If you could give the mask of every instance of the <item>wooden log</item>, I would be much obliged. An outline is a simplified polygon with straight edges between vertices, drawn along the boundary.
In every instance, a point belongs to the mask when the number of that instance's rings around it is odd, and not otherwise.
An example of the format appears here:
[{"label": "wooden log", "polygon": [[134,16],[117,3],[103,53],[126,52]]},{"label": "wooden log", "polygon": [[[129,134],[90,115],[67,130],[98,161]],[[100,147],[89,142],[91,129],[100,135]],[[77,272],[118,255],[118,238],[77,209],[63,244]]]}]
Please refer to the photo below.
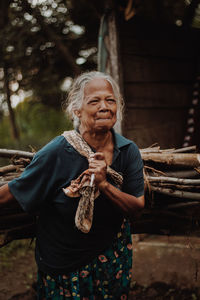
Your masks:
[{"label": "wooden log", "polygon": [[185,179],[181,178],[167,177],[161,176],[157,177],[149,176],[147,174],[147,179],[151,182],[164,182],[180,184],[188,185],[199,186],[200,188],[200,179]]},{"label": "wooden log", "polygon": [[187,147],[176,149],[172,152],[174,153],[184,153],[196,151],[196,148],[198,147],[194,146],[191,146]]},{"label": "wooden log", "polygon": [[186,167],[199,167],[200,165],[200,154],[188,153],[189,154],[181,153],[141,153],[142,159],[146,162],[153,162],[165,164],[170,165],[174,165]]},{"label": "wooden log", "polygon": [[[19,173],[11,174],[6,175],[6,176],[2,176],[1,178],[0,182],[2,180],[2,181],[6,181],[10,181],[20,176],[21,172],[17,172]],[[2,179],[2,177],[3,177],[3,180]]]},{"label": "wooden log", "polygon": [[[156,186],[151,185],[151,190],[162,194],[168,195],[173,197],[184,198],[189,199],[200,200],[200,193],[195,193],[183,191],[176,190],[164,188],[158,187],[154,187]],[[200,205],[200,202],[199,203]]]},{"label": "wooden log", "polygon": [[24,167],[24,165],[6,165],[8,166],[1,167],[0,170],[0,175],[10,172],[16,171],[20,171],[21,170],[19,169]]},{"label": "wooden log", "polygon": [[163,150],[160,149],[160,147],[155,147],[153,148],[148,148],[140,149],[140,152],[143,153],[166,153],[164,152],[170,153],[174,153],[172,152],[176,149],[172,148]]},{"label": "wooden log", "polygon": [[191,170],[184,170],[178,171],[180,170],[174,171],[165,171],[163,174],[170,177],[181,178],[192,178],[199,177],[200,175],[195,169]]},{"label": "wooden log", "polygon": [[142,153],[151,152],[149,153],[156,152],[160,152],[161,151],[159,146],[155,147],[151,147],[140,149],[140,152]]},{"label": "wooden log", "polygon": [[32,159],[34,155],[34,153],[30,152],[23,151],[19,150],[1,149],[0,150],[0,157],[10,158],[13,157],[21,157],[28,158]]},{"label": "wooden log", "polygon": [[160,149],[159,145],[158,147],[152,147],[141,149],[140,150],[141,153],[166,153],[164,152],[173,153],[188,153],[196,151],[196,146],[191,146],[177,149],[173,148],[167,149]]},{"label": "wooden log", "polygon": [[9,181],[0,181],[0,187],[6,184],[8,184]]},{"label": "wooden log", "polygon": [[172,189],[175,190],[179,190],[195,192],[200,192],[200,188],[199,186],[187,185],[179,184],[169,183],[165,182],[167,183],[159,182],[154,182],[150,184],[150,186],[149,190],[151,190],[151,186],[166,188]]},{"label": "wooden log", "polygon": [[195,206],[199,206],[200,203],[197,201],[191,201],[189,202],[184,202],[172,204],[167,206],[166,209],[182,208],[190,207]]},{"label": "wooden log", "polygon": [[31,161],[31,159],[29,158],[20,157],[19,159],[14,158],[13,160],[13,158],[11,159],[14,165],[23,165],[25,168]]}]

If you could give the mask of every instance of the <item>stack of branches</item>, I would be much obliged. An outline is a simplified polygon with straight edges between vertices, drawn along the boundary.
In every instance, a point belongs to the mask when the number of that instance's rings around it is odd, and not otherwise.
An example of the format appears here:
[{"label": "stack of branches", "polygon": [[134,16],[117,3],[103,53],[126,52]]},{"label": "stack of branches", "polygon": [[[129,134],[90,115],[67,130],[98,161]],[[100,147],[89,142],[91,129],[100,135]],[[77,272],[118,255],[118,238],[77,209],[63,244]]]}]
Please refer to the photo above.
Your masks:
[{"label": "stack of branches", "polygon": [[199,229],[200,219],[200,154],[196,152],[196,146],[177,149],[169,149],[161,150],[160,147],[155,146],[140,150],[144,163],[145,192],[146,200],[146,206],[140,217],[133,220],[133,231],[139,233],[165,234],[172,235],[198,235],[200,231]]},{"label": "stack of branches", "polygon": [[[36,216],[30,215],[23,211],[21,207],[16,203],[14,204],[10,204],[5,207],[1,208],[0,213],[0,248],[13,240],[20,239],[28,238],[32,238],[35,236],[36,226]],[[24,170],[26,166],[30,163],[34,155],[34,153],[22,151],[14,150],[0,149],[0,158],[6,158],[10,160],[10,164],[0,167],[0,187],[6,184],[10,181],[20,176],[20,175]]]},{"label": "stack of branches", "polygon": [[[186,148],[161,150],[160,147],[155,146],[140,150],[144,164],[145,192],[146,204],[145,208],[139,215],[135,215],[132,220],[132,233],[144,233],[178,235],[199,234],[200,212],[200,154],[196,153],[196,146]],[[0,210],[0,246],[4,245],[14,239],[18,239],[34,237],[35,232],[36,216],[29,215],[22,210],[17,204],[8,206]],[[0,168],[0,187],[21,174],[26,166],[30,163],[35,153],[14,150],[0,149],[0,157],[9,158],[11,163]]]}]

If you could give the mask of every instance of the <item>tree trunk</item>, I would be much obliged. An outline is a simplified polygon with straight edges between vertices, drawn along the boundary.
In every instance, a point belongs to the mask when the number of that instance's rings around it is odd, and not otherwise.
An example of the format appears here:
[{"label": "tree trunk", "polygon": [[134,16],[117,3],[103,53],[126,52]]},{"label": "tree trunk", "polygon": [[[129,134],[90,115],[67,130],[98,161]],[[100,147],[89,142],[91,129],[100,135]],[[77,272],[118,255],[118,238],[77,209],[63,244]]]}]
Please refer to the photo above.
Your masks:
[{"label": "tree trunk", "polygon": [[15,116],[11,103],[10,95],[11,96],[10,92],[9,83],[8,73],[6,64],[4,64],[4,81],[5,83],[6,99],[8,107],[9,114],[11,127],[12,131],[13,138],[16,140],[19,140],[19,132],[16,123]]}]

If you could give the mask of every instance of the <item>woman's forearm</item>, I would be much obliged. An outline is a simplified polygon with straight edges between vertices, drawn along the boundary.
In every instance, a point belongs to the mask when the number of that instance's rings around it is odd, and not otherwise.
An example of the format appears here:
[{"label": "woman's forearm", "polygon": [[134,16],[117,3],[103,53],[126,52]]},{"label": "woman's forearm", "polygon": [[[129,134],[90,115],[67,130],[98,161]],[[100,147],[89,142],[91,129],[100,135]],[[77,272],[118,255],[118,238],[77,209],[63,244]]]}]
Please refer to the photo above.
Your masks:
[{"label": "woman's forearm", "polygon": [[8,204],[9,203],[15,202],[16,201],[9,189],[8,184],[6,184],[0,187],[0,207],[2,207]]},{"label": "woman's forearm", "polygon": [[106,181],[105,181],[100,184],[99,185],[99,189],[116,205],[127,215],[133,215],[133,214],[135,211],[143,208],[145,203],[144,196],[136,197],[121,191],[115,187],[111,184]]}]

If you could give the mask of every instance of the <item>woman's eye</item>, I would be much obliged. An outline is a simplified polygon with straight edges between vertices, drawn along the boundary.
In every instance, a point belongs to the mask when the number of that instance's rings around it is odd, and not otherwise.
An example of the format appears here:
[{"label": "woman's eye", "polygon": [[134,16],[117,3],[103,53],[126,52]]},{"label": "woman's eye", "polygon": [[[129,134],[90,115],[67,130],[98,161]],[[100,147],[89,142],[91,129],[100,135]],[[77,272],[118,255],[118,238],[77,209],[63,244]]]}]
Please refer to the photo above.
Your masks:
[{"label": "woman's eye", "polygon": [[106,100],[110,103],[115,103],[117,101],[114,99],[108,99]]},{"label": "woman's eye", "polygon": [[94,104],[98,103],[98,100],[96,99],[92,99],[94,100],[91,100],[90,99],[89,104]]}]

